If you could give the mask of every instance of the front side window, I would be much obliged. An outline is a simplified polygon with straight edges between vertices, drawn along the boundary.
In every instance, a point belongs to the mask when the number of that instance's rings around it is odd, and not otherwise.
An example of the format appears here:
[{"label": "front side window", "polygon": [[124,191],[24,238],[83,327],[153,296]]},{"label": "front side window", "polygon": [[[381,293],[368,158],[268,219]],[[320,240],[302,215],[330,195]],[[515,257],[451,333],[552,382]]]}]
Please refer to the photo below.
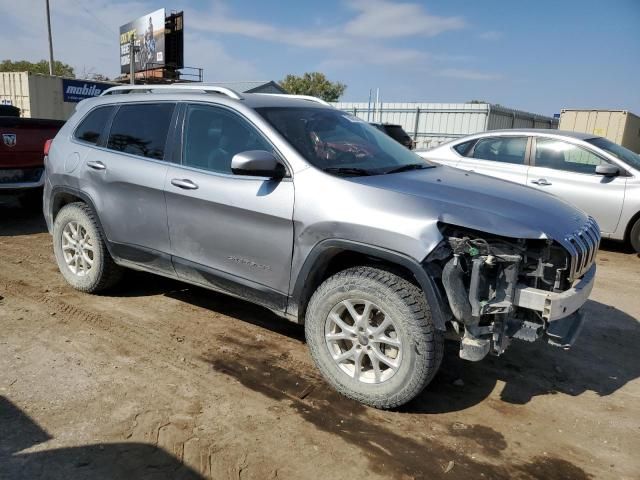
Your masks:
[{"label": "front side window", "polygon": [[600,165],[605,165],[608,163],[600,157],[589,151],[580,147],[564,141],[550,138],[537,138],[536,143],[535,166],[550,168],[557,170],[588,174],[595,174],[596,167]]},{"label": "front side window", "polygon": [[259,134],[255,128],[237,115],[220,108],[196,105],[192,105],[188,107],[185,119],[183,145],[183,165],[207,170],[215,172],[231,174],[231,163],[233,156],[239,153],[252,150],[258,150],[273,151],[272,146]]},{"label": "front side window", "polygon": [[121,106],[115,116],[110,131],[107,145],[108,149],[148,158],[162,160],[164,156],[166,142],[175,105],[171,103],[159,103],[157,104],[129,104]]},{"label": "front side window", "polygon": [[607,139],[602,137],[595,138],[589,139],[585,141],[608,152],[637,170],[640,170],[640,154],[635,153],[630,150]]},{"label": "front side window", "polygon": [[332,174],[348,176],[373,175],[394,173],[406,170],[428,168],[433,165],[412,152],[375,127],[354,116],[336,109],[313,107],[270,107],[256,109],[307,161],[316,167]]},{"label": "front side window", "polygon": [[488,138],[482,138],[476,142],[474,149],[470,151],[468,156],[478,159],[506,163],[524,165],[525,161],[527,141],[527,137],[492,137]]},{"label": "front side window", "polygon": [[104,107],[99,107],[93,110],[84,118],[76,129],[74,133],[75,138],[84,142],[95,145],[99,142],[100,137],[115,107],[113,106],[106,106]]}]

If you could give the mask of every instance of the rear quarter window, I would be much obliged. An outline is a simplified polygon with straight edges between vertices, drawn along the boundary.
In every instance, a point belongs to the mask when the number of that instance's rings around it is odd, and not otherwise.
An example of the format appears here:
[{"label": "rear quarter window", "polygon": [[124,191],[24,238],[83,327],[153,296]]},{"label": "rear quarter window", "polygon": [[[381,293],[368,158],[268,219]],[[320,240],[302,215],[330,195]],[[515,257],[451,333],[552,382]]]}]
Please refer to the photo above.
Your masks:
[{"label": "rear quarter window", "polygon": [[107,123],[115,107],[113,106],[106,106],[104,107],[99,107],[91,111],[80,123],[74,132],[74,136],[77,140],[94,145],[98,143],[105,129]]},{"label": "rear quarter window", "polygon": [[453,149],[459,154],[463,156],[466,156],[474,144],[476,140],[472,140],[470,141],[464,142],[453,146]]}]

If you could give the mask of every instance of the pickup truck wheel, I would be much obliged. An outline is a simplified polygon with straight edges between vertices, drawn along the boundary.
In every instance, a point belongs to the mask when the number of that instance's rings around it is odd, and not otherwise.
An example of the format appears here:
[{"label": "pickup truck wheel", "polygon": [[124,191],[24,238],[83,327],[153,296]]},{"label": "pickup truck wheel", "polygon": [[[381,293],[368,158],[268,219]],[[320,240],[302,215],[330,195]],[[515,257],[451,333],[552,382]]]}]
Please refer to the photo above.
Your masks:
[{"label": "pickup truck wheel", "polygon": [[630,242],[632,246],[637,253],[640,253],[640,218],[636,220],[636,221],[630,232]]},{"label": "pickup truck wheel", "polygon": [[55,218],[53,229],[53,239],[54,251],[58,266],[65,279],[75,288],[82,291],[91,293],[100,291],[111,287],[121,278],[121,268],[115,264],[107,249],[91,209],[84,203],[78,202],[69,204],[63,207]]},{"label": "pickup truck wheel", "polygon": [[394,408],[408,402],[421,392],[436,374],[443,357],[443,335],[434,326],[424,294],[419,288],[408,281],[388,271],[371,267],[356,267],[339,272],[322,283],[310,300],[305,317],[305,332],[312,358],[325,378],[343,395],[377,408]]}]

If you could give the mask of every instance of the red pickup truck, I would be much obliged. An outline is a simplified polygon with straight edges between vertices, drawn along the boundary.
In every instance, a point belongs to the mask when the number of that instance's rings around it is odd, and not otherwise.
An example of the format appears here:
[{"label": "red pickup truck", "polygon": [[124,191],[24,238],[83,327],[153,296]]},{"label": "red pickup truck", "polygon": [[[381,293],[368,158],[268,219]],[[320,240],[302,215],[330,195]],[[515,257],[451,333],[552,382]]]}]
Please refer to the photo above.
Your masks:
[{"label": "red pickup truck", "polygon": [[0,195],[6,195],[19,196],[23,204],[30,206],[41,202],[43,180],[44,162],[44,148],[46,140],[54,138],[58,131],[63,126],[64,121],[42,119],[22,118],[14,115],[20,110],[5,108],[0,110]]}]

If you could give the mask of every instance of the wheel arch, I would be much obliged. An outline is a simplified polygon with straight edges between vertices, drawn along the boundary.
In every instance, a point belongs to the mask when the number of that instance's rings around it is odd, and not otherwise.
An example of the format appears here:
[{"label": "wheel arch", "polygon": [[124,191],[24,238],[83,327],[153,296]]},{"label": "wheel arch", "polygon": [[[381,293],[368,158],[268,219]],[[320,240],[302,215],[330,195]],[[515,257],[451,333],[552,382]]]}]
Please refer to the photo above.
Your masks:
[{"label": "wheel arch", "polygon": [[379,265],[408,280],[419,286],[426,296],[435,326],[442,331],[446,331],[446,305],[432,275],[425,268],[420,262],[399,252],[372,245],[342,239],[328,239],[317,244],[308,255],[295,279],[287,308],[287,316],[298,323],[303,324],[307,306],[310,299],[317,287],[327,278],[339,271],[358,265]]},{"label": "wheel arch", "polygon": [[105,242],[106,247],[111,255],[111,246],[106,236],[94,203],[90,196],[85,193],[69,187],[57,186],[52,189],[51,196],[51,200],[49,207],[48,215],[50,216],[52,228],[56,217],[62,208],[68,204],[77,202],[81,202],[87,205],[87,207],[91,209],[98,228]]}]

